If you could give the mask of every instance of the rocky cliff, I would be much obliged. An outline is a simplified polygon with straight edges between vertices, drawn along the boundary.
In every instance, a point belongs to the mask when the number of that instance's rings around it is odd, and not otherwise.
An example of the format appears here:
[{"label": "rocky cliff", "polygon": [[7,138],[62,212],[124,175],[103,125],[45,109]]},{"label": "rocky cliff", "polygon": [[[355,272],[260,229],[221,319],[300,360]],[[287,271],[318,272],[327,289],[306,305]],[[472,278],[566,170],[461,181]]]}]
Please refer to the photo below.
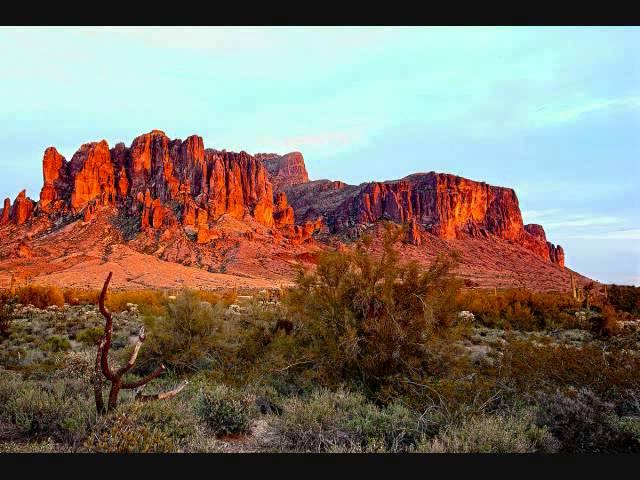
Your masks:
[{"label": "rocky cliff", "polygon": [[[171,140],[161,131],[155,130],[134,139],[130,148],[121,143],[110,149],[106,141],[83,144],[69,162],[52,146],[45,151],[43,161],[44,184],[40,194],[37,213],[54,216],[83,213],[86,221],[90,220],[97,206],[112,206],[140,217],[142,229],[157,229],[178,222],[187,227],[199,228],[225,215],[240,219],[247,215],[267,226],[275,225],[273,189],[265,163],[272,167],[281,165],[274,170],[276,176],[297,175],[295,163],[297,155],[279,157],[263,162],[245,152],[235,153],[204,148],[203,139],[194,135],[184,140]],[[24,223],[33,213],[33,202],[26,200],[24,192],[18,197],[7,218],[7,201],[3,213],[3,222]],[[286,197],[283,192],[276,200],[278,204],[276,218],[279,225],[293,224],[293,212],[286,204]],[[302,171],[307,175],[302,162]]]},{"label": "rocky cliff", "polygon": [[491,236],[521,244],[544,259],[564,266],[564,253],[561,247],[549,243],[541,226],[524,226],[516,194],[512,189],[494,186],[452,175],[431,172],[423,174],[415,174],[397,181],[364,183],[356,187],[337,182],[323,181],[294,186],[284,187],[298,218],[321,217],[332,233],[342,233],[357,237],[362,227],[384,219],[409,226],[409,241],[419,245],[421,231],[443,239],[454,239],[466,236],[487,238]]},{"label": "rocky cliff", "polygon": [[[494,238],[517,244],[550,263],[564,266],[564,251],[548,241],[541,225],[524,225],[516,194],[512,189],[494,186],[452,175],[432,172],[414,174],[396,181],[362,183],[357,186],[329,180],[310,181],[302,154],[294,152],[285,155],[236,153],[205,148],[202,137],[194,135],[182,140],[168,138],[163,131],[154,130],[134,139],[129,147],[122,143],[110,148],[106,141],[86,143],[68,161],[52,146],[45,150],[43,160],[43,185],[38,202],[31,201],[23,190],[12,204],[6,198],[0,219],[0,225],[22,225],[34,218],[43,218],[59,224],[80,219],[90,223],[102,209],[136,221],[134,234],[158,232],[157,239],[183,238],[181,249],[187,251],[185,237],[175,234],[179,230],[190,234],[196,244],[211,244],[227,234],[213,230],[222,217],[255,222],[270,230],[274,242],[283,237],[297,244],[309,240],[319,231],[330,237],[356,238],[364,229],[384,220],[407,225],[407,242],[415,246],[425,245],[428,236],[448,241],[468,238],[487,239]],[[252,239],[253,233],[245,232],[243,238]]]},{"label": "rocky cliff", "polygon": [[303,157],[300,152],[292,152],[285,155],[259,153],[254,156],[263,163],[269,174],[270,179],[276,192],[287,186],[310,182]]}]

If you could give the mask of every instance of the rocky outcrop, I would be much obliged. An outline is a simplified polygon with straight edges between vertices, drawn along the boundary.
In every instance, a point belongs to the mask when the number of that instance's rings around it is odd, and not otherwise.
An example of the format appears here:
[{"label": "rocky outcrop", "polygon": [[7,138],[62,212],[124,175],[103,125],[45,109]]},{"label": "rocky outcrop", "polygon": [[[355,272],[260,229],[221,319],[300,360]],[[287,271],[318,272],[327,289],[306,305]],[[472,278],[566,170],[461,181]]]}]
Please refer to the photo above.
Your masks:
[{"label": "rocky outcrop", "polygon": [[16,225],[21,225],[27,222],[30,218],[34,210],[35,204],[31,199],[26,196],[26,191],[22,190],[16,198],[13,205],[10,210],[9,221]]},{"label": "rocky outcrop", "polygon": [[559,245],[555,245],[550,242],[546,242],[549,250],[549,258],[552,263],[555,263],[563,267],[565,266],[565,257],[563,248]]},{"label": "rocky outcrop", "polygon": [[240,219],[248,215],[267,226],[273,226],[273,189],[266,169],[261,161],[244,152],[237,153],[205,149],[202,138],[194,135],[184,140],[170,140],[161,130],[155,130],[134,139],[129,149],[121,142],[110,150],[106,141],[84,144],[68,163],[52,146],[46,150],[43,160],[44,185],[40,197],[41,210],[46,213],[84,212],[84,220],[90,220],[97,205],[109,205],[141,214],[142,229],[160,228],[166,217],[174,214],[169,205],[178,205],[184,226],[205,224],[227,214]]},{"label": "rocky outcrop", "polygon": [[101,142],[84,144],[74,155],[70,161],[68,169],[72,187],[70,201],[70,205],[73,211],[80,211],[92,200],[98,200],[101,205],[113,204],[115,200],[115,194],[114,171],[107,142],[103,140]]},{"label": "rocky outcrop", "polygon": [[287,195],[299,221],[313,217],[322,217],[332,233],[357,235],[361,227],[385,220],[408,225],[408,242],[419,246],[421,232],[429,233],[443,239],[451,240],[466,237],[487,237],[492,236],[521,244],[546,260],[563,265],[564,257],[561,247],[547,246],[546,238],[533,228],[531,233],[524,227],[517,197],[512,189],[494,186],[452,175],[432,172],[424,174],[415,174],[396,181],[366,183],[356,187],[328,181],[311,182],[286,188]]},{"label": "rocky outcrop", "polygon": [[33,255],[33,252],[31,248],[25,240],[22,240],[18,245],[15,252],[15,256],[18,258],[30,259]]},{"label": "rocky outcrop", "polygon": [[[27,223],[32,216],[80,218],[89,223],[104,211],[122,214],[132,234],[151,241],[170,241],[208,243],[218,238],[221,232],[216,226],[223,216],[242,221],[252,220],[265,226],[275,244],[284,238],[296,244],[333,234],[346,238],[357,238],[363,230],[381,221],[391,221],[406,226],[406,243],[425,248],[430,235],[446,241],[468,238],[495,238],[519,244],[547,261],[564,266],[564,250],[548,241],[541,225],[524,225],[517,197],[513,190],[442,173],[419,173],[394,181],[364,183],[356,186],[329,180],[309,181],[303,157],[298,151],[283,155],[238,153],[205,148],[202,138],[194,134],[184,140],[169,138],[159,129],[134,138],[130,147],[120,142],[110,149],[105,140],[83,144],[68,162],[53,146],[45,150],[43,158],[43,185],[38,206],[22,192],[13,204],[7,198],[0,219],[0,225]],[[180,257],[198,257],[190,252]]]},{"label": "rocky outcrop", "polygon": [[274,220],[277,227],[282,227],[286,225],[294,225],[294,212],[293,208],[288,205],[286,194],[284,192],[280,192],[276,195],[276,199],[274,209]]},{"label": "rocky outcrop", "polygon": [[385,219],[400,223],[408,223],[414,221],[423,226],[425,230],[443,239],[454,239],[465,233],[472,234],[478,230],[484,230],[503,239],[515,240],[520,237],[523,226],[517,198],[513,190],[500,187],[494,187],[481,182],[476,182],[452,175],[432,173],[416,174],[394,182],[376,182],[364,184],[355,196],[342,203],[333,214],[330,223],[336,231],[358,224],[369,224]]},{"label": "rocky outcrop", "polygon": [[67,177],[67,171],[68,167],[66,159],[57,151],[55,147],[50,147],[45,150],[43,160],[43,174],[44,184],[41,190],[39,206],[44,211],[49,211],[51,205],[58,200],[68,196],[70,187]]},{"label": "rocky outcrop", "polygon": [[273,185],[274,191],[278,192],[287,186],[310,182],[309,179],[303,156],[300,152],[292,152],[281,156],[276,154],[267,154],[261,153],[255,155],[256,159],[262,161],[268,172],[270,180]]},{"label": "rocky outcrop", "polygon": [[413,245],[418,246],[422,244],[422,238],[420,229],[415,219],[411,219],[407,226],[406,235],[406,241]]},{"label": "rocky outcrop", "polygon": [[528,224],[524,226],[525,233],[522,238],[525,245],[529,250],[533,251],[540,256],[551,261],[552,262],[564,267],[564,252],[561,246],[557,246],[548,241],[543,227],[538,224]]},{"label": "rocky outcrop", "polygon": [[9,198],[5,198],[2,213],[0,216],[0,226],[2,226],[8,224],[10,220],[10,215],[11,205],[10,200]]}]

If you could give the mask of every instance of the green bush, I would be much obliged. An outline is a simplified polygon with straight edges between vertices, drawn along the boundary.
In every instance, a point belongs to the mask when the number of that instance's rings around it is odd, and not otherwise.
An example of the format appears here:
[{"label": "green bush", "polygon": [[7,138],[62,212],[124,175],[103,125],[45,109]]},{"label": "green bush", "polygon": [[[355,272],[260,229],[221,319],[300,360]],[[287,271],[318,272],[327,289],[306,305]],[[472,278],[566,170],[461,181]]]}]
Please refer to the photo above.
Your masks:
[{"label": "green bush", "polygon": [[85,448],[91,452],[108,453],[173,453],[182,451],[193,435],[196,425],[196,420],[189,409],[177,399],[172,399],[168,401],[156,401],[145,403],[134,402],[103,418],[96,424],[85,444]]},{"label": "green bush", "polygon": [[246,433],[250,431],[252,414],[254,409],[251,399],[247,397],[244,393],[224,385],[216,385],[202,388],[199,393],[196,399],[196,412],[205,422],[217,436]]},{"label": "green bush", "polygon": [[640,417],[625,416],[627,417],[618,417],[613,419],[612,423],[614,427],[621,432],[628,434],[634,439],[636,443],[640,446]]},{"label": "green bush", "polygon": [[533,421],[533,414],[529,411],[522,411],[505,415],[492,415],[484,414],[467,419],[459,424],[446,426],[435,438],[423,441],[415,451],[426,453],[519,453],[552,452],[557,448],[557,443],[545,428],[536,426]]},{"label": "green bush", "polygon": [[3,374],[0,378],[0,418],[16,427],[20,433],[28,437],[51,436],[57,440],[76,446],[86,437],[89,429],[96,419],[95,408],[91,391],[84,382],[76,380],[62,379],[44,382],[37,382]]},{"label": "green bush", "polygon": [[9,303],[4,301],[4,299],[0,298],[0,337],[8,337],[9,335],[10,324],[12,319],[12,315],[13,305]]},{"label": "green bush", "polygon": [[364,396],[343,390],[332,392],[328,390],[315,391],[308,397],[291,397],[284,403],[282,415],[273,419],[274,436],[271,441],[277,450],[306,452],[375,451],[399,452],[407,450],[419,441],[426,429],[425,425],[418,416],[400,405],[391,405],[383,409],[367,402]]},{"label": "green bush", "polygon": [[461,310],[467,310],[472,312],[479,323],[491,328],[511,328],[524,331],[535,331],[560,328],[576,328],[580,326],[573,313],[579,305],[570,294],[557,292],[536,292],[519,288],[496,291],[474,289],[461,292],[457,300]]},{"label": "green bush", "polygon": [[553,394],[559,388],[588,388],[601,398],[617,405],[634,393],[640,392],[640,357],[632,351],[611,344],[605,349],[594,343],[585,344],[578,348],[561,344],[536,345],[531,340],[515,339],[510,340],[504,351],[502,367],[498,373],[500,382],[509,386],[509,391],[519,395],[532,395],[539,391]]},{"label": "green bush", "polygon": [[80,352],[68,351],[61,354],[57,354],[54,358],[54,364],[58,367],[53,376],[54,378],[71,379],[85,382],[88,389],[94,373],[95,363],[95,352]]},{"label": "green bush", "polygon": [[95,345],[99,342],[102,337],[104,333],[104,327],[94,327],[90,328],[87,328],[78,332],[75,338],[77,341],[82,343],[86,345]]},{"label": "green bush", "polygon": [[561,442],[561,452],[582,453],[607,453],[640,452],[640,444],[634,437],[632,432],[620,427],[612,404],[603,401],[589,389],[569,389],[565,392],[558,392],[550,396],[543,396],[540,401],[536,422],[540,425],[548,427],[549,431]]},{"label": "green bush", "polygon": [[43,343],[41,348],[44,350],[54,352],[61,352],[69,350],[71,347],[69,340],[65,337],[55,335],[50,337]]},{"label": "green bush", "polygon": [[156,364],[162,361],[170,368],[179,371],[194,371],[208,367],[215,363],[220,361],[220,351],[223,347],[224,315],[224,306],[220,304],[212,305],[206,302],[201,301],[199,295],[195,292],[187,290],[180,294],[174,302],[168,304],[166,317],[155,318],[147,321],[148,331],[148,339],[141,351],[141,363]]},{"label": "green bush", "polygon": [[304,348],[304,356],[311,360],[322,380],[335,385],[343,381],[359,381],[373,393],[396,381],[403,382],[407,376],[421,376],[428,373],[427,354],[434,339],[446,337],[450,340],[459,332],[455,298],[460,285],[450,274],[456,258],[439,258],[425,271],[414,262],[401,264],[399,252],[394,248],[401,232],[389,226],[384,237],[381,254],[376,253],[371,239],[364,239],[351,251],[325,253],[319,256],[317,269],[310,273],[300,272],[296,286],[289,291],[284,299],[298,328],[294,336]]}]

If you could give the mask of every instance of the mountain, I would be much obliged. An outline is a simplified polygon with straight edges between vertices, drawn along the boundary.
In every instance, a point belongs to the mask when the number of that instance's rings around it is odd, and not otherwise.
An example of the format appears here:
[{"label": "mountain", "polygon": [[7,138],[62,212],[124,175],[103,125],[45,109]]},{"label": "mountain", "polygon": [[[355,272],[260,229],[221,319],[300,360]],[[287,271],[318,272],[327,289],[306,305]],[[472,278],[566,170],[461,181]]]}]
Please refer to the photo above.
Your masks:
[{"label": "mountain", "polygon": [[417,173],[398,180],[351,185],[338,181],[322,180],[310,181],[301,152],[287,154],[234,152],[205,148],[201,136],[172,140],[158,129],[135,138],[129,148],[120,142],[111,149],[105,140],[83,144],[69,161],[53,147],[46,148],[43,159],[43,184],[38,201],[32,201],[23,190],[13,202],[6,198],[0,217],[0,286],[15,278],[80,287],[96,287],[109,269],[115,271],[115,286],[138,287],[268,287],[291,282],[299,263],[312,266],[319,251],[347,246],[366,232],[374,235],[374,249],[380,240],[381,225],[386,220],[407,226],[402,255],[426,265],[439,253],[457,250],[463,257],[457,273],[471,285],[502,287],[520,285],[538,289],[569,289],[569,271],[564,265],[564,249],[547,241],[542,225],[524,224],[515,191],[439,172]]}]

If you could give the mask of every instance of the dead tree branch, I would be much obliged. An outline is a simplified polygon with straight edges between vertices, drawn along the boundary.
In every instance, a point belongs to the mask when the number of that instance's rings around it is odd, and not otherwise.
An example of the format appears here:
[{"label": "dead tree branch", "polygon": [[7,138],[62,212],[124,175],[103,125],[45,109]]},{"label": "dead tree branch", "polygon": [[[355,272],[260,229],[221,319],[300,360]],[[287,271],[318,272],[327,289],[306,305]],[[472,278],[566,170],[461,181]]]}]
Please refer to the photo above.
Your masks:
[{"label": "dead tree branch", "polygon": [[[109,283],[112,277],[112,272],[110,272],[103,286],[99,299],[99,309],[105,320],[104,333],[97,347],[94,375],[94,388],[96,408],[100,415],[113,410],[117,407],[118,396],[121,389],[139,389],[135,397],[143,401],[171,398],[184,389],[188,382],[184,382],[175,389],[168,392],[152,395],[142,396],[140,392],[146,384],[166,371],[166,367],[163,363],[151,373],[138,381],[127,383],[123,383],[123,376],[134,366],[145,337],[144,326],[140,329],[136,343],[129,359],[126,364],[114,372],[110,367],[108,356],[111,345],[113,322],[112,313],[105,307],[105,299]],[[106,410],[102,394],[103,375],[111,384]]]}]

